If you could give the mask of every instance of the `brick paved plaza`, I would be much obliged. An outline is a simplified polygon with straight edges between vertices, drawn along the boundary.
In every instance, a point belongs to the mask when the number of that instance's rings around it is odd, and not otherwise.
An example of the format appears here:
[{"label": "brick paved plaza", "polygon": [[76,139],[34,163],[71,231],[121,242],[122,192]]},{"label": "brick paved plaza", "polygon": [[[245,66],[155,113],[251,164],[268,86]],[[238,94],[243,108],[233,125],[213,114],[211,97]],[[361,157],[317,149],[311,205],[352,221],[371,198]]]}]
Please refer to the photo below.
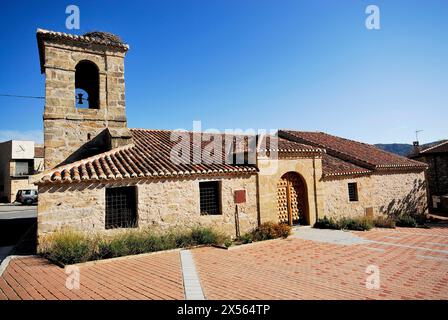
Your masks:
[{"label": "brick paved plaza", "polygon": [[[378,228],[368,232],[352,232],[351,235],[362,240],[348,245],[304,239],[293,236],[285,240],[275,240],[232,248],[228,250],[206,247],[191,250],[205,299],[444,299],[448,299],[448,225],[441,225],[425,229],[398,228],[394,230]],[[66,288],[67,276],[63,268],[58,267],[39,257],[25,257],[12,259],[0,279],[0,299],[185,299],[185,291],[179,250],[169,252],[143,255],[96,263],[90,263],[80,266],[80,288],[72,290]],[[378,290],[366,288],[366,268],[370,265],[378,266],[380,273],[380,286]]]}]

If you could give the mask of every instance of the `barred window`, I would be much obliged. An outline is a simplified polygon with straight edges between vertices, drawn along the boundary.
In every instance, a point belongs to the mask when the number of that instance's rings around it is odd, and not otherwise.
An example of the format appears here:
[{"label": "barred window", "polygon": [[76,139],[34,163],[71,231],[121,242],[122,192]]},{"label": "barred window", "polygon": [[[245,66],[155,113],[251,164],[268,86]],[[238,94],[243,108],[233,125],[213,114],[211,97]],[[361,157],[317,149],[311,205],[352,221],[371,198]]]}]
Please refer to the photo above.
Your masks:
[{"label": "barred window", "polygon": [[358,201],[358,192],[357,183],[348,183],[348,189],[349,197],[349,201],[352,202]]},{"label": "barred window", "polygon": [[106,218],[105,227],[106,229],[121,228],[128,228],[137,227],[136,200],[136,187],[119,187],[115,188],[106,188]]},{"label": "barred window", "polygon": [[218,181],[211,181],[209,182],[199,182],[200,194],[200,207],[201,215],[221,215],[220,200],[220,185]]}]

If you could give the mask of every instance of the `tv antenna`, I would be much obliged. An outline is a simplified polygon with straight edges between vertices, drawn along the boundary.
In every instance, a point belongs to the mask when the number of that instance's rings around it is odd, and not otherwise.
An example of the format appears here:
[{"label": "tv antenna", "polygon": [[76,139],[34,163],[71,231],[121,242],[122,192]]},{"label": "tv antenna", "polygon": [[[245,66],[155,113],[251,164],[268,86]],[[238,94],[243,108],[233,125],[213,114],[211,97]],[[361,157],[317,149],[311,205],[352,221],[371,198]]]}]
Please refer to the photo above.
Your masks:
[{"label": "tv antenna", "polygon": [[415,131],[416,137],[416,141],[419,142],[419,138],[418,135],[419,133],[425,131],[423,130],[417,130]]}]

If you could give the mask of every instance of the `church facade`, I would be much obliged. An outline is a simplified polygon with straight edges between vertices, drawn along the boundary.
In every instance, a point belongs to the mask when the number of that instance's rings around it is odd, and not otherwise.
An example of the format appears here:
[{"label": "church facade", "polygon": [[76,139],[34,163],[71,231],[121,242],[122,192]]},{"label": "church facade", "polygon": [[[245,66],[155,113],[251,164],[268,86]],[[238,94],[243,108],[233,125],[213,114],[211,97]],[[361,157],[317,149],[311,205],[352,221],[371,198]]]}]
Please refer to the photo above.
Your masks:
[{"label": "church facade", "polygon": [[231,235],[249,230],[266,221],[305,225],[313,225],[316,219],[328,216],[396,215],[406,213],[426,213],[426,199],[425,164],[379,150],[373,146],[319,132],[305,132],[294,130],[278,130],[277,134],[234,134],[141,129],[130,129],[127,125],[125,98],[124,60],[129,47],[118,37],[104,32],[94,32],[80,36],[38,29],[37,34],[41,68],[46,80],[44,122],[45,171],[34,178],[39,190],[38,219],[38,236],[66,228],[89,232],[112,232],[118,229],[151,227],[165,229],[175,227],[210,226]]}]

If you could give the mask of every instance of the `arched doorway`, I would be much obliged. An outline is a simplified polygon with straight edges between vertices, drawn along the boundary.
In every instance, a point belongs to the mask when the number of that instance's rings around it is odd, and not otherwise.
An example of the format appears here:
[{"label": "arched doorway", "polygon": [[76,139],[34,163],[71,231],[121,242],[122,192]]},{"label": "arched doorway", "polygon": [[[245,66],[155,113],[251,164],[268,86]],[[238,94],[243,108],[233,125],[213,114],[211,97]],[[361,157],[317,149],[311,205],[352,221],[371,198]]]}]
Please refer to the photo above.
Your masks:
[{"label": "arched doorway", "polygon": [[277,184],[278,217],[279,223],[287,223],[290,225],[300,224],[298,225],[309,225],[309,220],[307,190],[305,180],[296,172],[288,172],[281,177]]}]

